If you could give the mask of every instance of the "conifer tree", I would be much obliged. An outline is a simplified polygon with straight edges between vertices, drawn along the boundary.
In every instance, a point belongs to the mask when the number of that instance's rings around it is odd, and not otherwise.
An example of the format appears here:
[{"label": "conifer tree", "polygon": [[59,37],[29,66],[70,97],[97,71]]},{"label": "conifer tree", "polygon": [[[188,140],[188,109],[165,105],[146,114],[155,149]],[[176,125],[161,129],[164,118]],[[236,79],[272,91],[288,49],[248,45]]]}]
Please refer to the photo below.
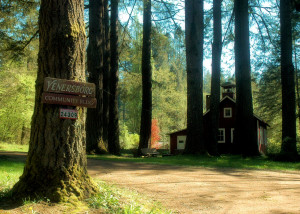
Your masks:
[{"label": "conifer tree", "polygon": [[241,153],[246,156],[254,156],[259,154],[257,142],[255,136],[255,126],[253,114],[252,94],[251,83],[250,51],[249,27],[248,6],[248,0],[234,0],[235,24],[235,64],[236,86],[236,123],[234,141],[236,152]]},{"label": "conifer tree", "polygon": [[207,143],[208,145],[208,150],[210,154],[214,155],[218,155],[217,146],[218,141],[217,136],[218,136],[219,120],[219,115],[220,93],[220,88],[221,66],[222,39],[221,15],[221,0],[214,0],[213,3],[213,35],[212,58],[212,70],[211,85],[210,108],[209,130],[209,138]]},{"label": "conifer tree", "polygon": [[203,0],[185,0],[185,14],[186,36],[186,53],[187,75],[187,135],[185,151],[183,151],[187,154],[197,154],[206,153],[205,145],[203,135],[203,43],[204,39],[203,34],[204,30],[203,17]]},{"label": "conifer tree", "polygon": [[139,154],[142,148],[146,148],[150,145],[151,135],[151,131],[152,109],[152,79],[151,56],[151,0],[143,0],[144,7],[143,22],[143,36],[142,59],[142,99],[141,122],[140,131]]},{"label": "conifer tree", "polygon": [[108,129],[109,134],[108,149],[111,154],[120,155],[120,150],[119,133],[120,135],[119,126],[118,102],[118,73],[119,75],[118,68],[119,57],[118,48],[118,33],[117,29],[118,17],[118,6],[119,0],[111,0],[111,32],[110,36],[111,54],[111,64],[110,87],[109,110],[109,131]]},{"label": "conifer tree", "polygon": [[109,123],[109,104],[110,84],[109,76],[110,74],[110,53],[111,55],[110,48],[110,28],[109,13],[109,9],[108,0],[104,0],[104,20],[103,18],[104,25],[105,45],[103,45],[104,58],[103,59],[103,111],[103,141],[104,145],[108,145],[108,141]]},{"label": "conifer tree", "polygon": [[39,55],[34,114],[33,113],[30,141],[29,150],[23,174],[15,185],[12,190],[12,196],[15,198],[47,198],[54,202],[58,202],[77,199],[81,200],[96,192],[96,187],[92,182],[87,173],[86,145],[85,128],[85,109],[81,107],[77,107],[78,111],[78,120],[63,120],[59,118],[59,105],[42,104],[42,99],[43,85],[45,77],[50,77],[80,81],[85,82],[85,42],[86,38],[83,17],[83,0],[72,0],[66,1],[56,0],[52,1],[42,0],[40,5],[39,28]]},{"label": "conifer tree", "polygon": [[290,0],[280,0],[280,22],[281,44],[281,73],[282,95],[282,138],[281,155],[285,156],[286,158],[293,159],[297,156],[296,139],[296,118],[295,85],[294,68],[292,60],[292,27],[291,23],[292,7]]},{"label": "conifer tree", "polygon": [[103,140],[103,63],[104,55],[105,39],[103,17],[104,19],[104,0],[89,0],[89,42],[87,52],[87,66],[89,75],[88,77],[88,81],[96,85],[96,89],[97,107],[94,109],[88,109],[87,114],[86,126],[87,140],[87,153],[103,153],[107,152],[107,145]]}]

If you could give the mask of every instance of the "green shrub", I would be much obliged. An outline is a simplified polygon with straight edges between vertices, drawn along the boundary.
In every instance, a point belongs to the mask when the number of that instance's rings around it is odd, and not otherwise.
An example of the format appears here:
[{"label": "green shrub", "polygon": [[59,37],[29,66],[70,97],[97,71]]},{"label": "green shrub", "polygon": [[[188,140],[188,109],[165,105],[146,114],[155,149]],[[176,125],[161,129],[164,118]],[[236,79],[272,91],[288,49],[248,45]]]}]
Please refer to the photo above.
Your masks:
[{"label": "green shrub", "polygon": [[139,135],[134,133],[129,133],[126,125],[121,125],[120,128],[120,145],[122,149],[134,149],[138,147],[139,141]]},{"label": "green shrub", "polygon": [[22,144],[27,144],[29,140],[30,128],[30,123],[34,107],[35,85],[36,74],[19,65],[9,63],[7,66],[3,66],[0,72],[0,80],[1,78],[0,87],[0,141]]}]

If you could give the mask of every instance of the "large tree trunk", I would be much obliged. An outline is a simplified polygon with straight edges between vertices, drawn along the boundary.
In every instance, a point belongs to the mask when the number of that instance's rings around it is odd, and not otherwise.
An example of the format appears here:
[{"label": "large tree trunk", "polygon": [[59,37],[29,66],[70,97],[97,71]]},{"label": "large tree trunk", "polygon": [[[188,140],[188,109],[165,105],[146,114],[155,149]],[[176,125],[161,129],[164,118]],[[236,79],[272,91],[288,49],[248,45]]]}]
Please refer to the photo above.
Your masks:
[{"label": "large tree trunk", "polygon": [[297,55],[296,46],[294,43],[294,56],[295,70],[295,74],[296,90],[296,98],[297,112],[298,110],[296,117],[298,117],[298,129],[300,129],[300,96],[299,79],[299,72],[297,64]]},{"label": "large tree trunk", "polygon": [[142,101],[141,120],[140,133],[139,154],[142,148],[146,148],[150,145],[151,135],[151,131],[152,109],[152,85],[151,56],[151,0],[144,0],[143,28],[143,36],[142,59]]},{"label": "large tree trunk", "polygon": [[118,0],[111,0],[111,34],[110,38],[111,46],[111,66],[110,89],[110,94],[111,92],[109,103],[109,110],[110,108],[109,117],[109,142],[108,146],[110,154],[120,155],[119,131],[119,125],[118,102],[118,63],[119,59],[118,48],[118,36],[117,32],[118,12]]},{"label": "large tree trunk", "polygon": [[19,182],[14,186],[12,191],[13,197],[22,198],[47,198],[53,201],[66,201],[86,198],[96,191],[95,187],[87,173],[87,163],[85,150],[86,145],[85,136],[85,109],[81,107],[75,107],[78,111],[78,120],[59,119],[59,109],[61,106],[55,105],[43,104],[41,99],[42,95],[44,78],[49,77],[80,81],[85,82],[85,41],[86,37],[83,19],[83,1],[77,1],[73,0],[66,1],[56,0],[50,1],[42,0],[40,6],[39,29],[39,37],[40,43],[38,61],[38,72],[36,84],[36,90],[35,107],[32,122],[29,151],[23,174],[20,178]]},{"label": "large tree trunk", "polygon": [[281,154],[292,158],[297,155],[296,140],[296,117],[295,90],[294,69],[292,61],[292,38],[291,15],[292,12],[291,7],[291,1],[287,0],[280,0],[280,14],[281,48],[281,72],[282,94],[282,139]]},{"label": "large tree trunk", "polygon": [[219,120],[219,115],[220,93],[220,82],[221,64],[222,42],[221,14],[221,0],[213,0],[213,28],[214,30],[212,50],[212,70],[211,85],[210,108],[210,112],[209,129],[208,150],[211,155],[218,155],[217,146],[218,141],[217,136],[218,136]]},{"label": "large tree trunk", "polygon": [[185,149],[184,153],[189,154],[206,153],[206,152],[203,134],[203,33],[204,29],[203,18],[203,0],[185,0],[185,14],[186,36],[186,53],[187,75],[187,136]]},{"label": "large tree trunk", "polygon": [[96,89],[97,107],[94,109],[88,109],[87,114],[86,128],[87,148],[87,153],[103,153],[107,152],[107,146],[103,140],[103,59],[104,55],[103,51],[105,44],[104,37],[105,39],[104,32],[103,18],[104,16],[104,0],[89,0],[89,43],[87,51],[87,62],[88,70],[89,74],[88,81],[96,84]]},{"label": "large tree trunk", "polygon": [[252,94],[251,83],[250,51],[249,32],[248,2],[248,0],[234,0],[235,16],[235,63],[236,85],[236,123],[234,141],[237,152],[241,153],[246,156],[253,156],[259,154],[257,141],[255,135],[255,124],[253,114]]},{"label": "large tree trunk", "polygon": [[109,119],[109,95],[110,91],[109,86],[110,62],[110,49],[109,28],[109,15],[108,0],[104,0],[104,18],[105,38],[104,52],[103,69],[103,141],[105,145],[108,145]]}]

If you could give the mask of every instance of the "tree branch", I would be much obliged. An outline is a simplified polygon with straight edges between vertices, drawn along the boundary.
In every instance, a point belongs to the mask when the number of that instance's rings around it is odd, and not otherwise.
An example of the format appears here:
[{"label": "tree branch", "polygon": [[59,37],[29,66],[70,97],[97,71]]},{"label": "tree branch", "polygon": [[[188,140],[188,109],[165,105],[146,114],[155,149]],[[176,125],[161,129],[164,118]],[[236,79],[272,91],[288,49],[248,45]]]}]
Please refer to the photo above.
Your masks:
[{"label": "tree branch", "polygon": [[229,29],[234,16],[234,9],[233,9],[229,22],[226,30],[224,36],[222,43],[222,47],[226,38],[227,33]]}]

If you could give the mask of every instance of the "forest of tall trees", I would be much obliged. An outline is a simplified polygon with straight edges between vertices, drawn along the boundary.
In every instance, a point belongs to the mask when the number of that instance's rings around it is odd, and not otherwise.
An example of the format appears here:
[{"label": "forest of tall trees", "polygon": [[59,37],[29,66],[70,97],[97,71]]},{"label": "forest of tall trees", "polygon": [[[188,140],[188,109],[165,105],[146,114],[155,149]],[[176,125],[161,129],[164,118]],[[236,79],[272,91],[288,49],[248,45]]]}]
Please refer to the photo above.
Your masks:
[{"label": "forest of tall trees", "polygon": [[[216,150],[218,111],[217,107],[220,100],[220,84],[228,81],[235,82],[237,89],[237,121],[235,142],[239,147],[238,153],[246,155],[258,155],[258,149],[251,131],[253,122],[251,122],[254,113],[265,120],[270,126],[268,130],[268,145],[269,153],[279,153],[286,157],[297,156],[299,152],[298,136],[300,132],[299,69],[300,25],[299,2],[283,0],[275,2],[270,0],[259,1],[201,0],[172,1],[112,0],[85,0],[83,17],[86,27],[87,45],[81,48],[86,54],[84,73],[87,77],[81,80],[94,83],[96,87],[97,108],[87,110],[86,129],[87,152],[120,154],[120,149],[140,149],[151,145],[151,120],[158,121],[161,142],[169,142],[169,133],[186,128],[188,131],[186,153],[191,154],[208,152],[213,155],[219,155]],[[38,54],[41,44],[42,32],[38,22],[38,15],[42,4],[38,1],[13,1],[3,0],[0,9],[0,69],[0,141],[24,144],[33,143],[29,133],[34,134],[32,119],[36,118],[35,95],[35,81],[39,73],[41,58]],[[202,118],[207,94],[211,94],[210,138],[204,143],[202,131]],[[50,69],[46,75],[54,77],[59,76],[57,72],[52,76]],[[37,79],[36,87],[40,87],[41,80]]]}]

